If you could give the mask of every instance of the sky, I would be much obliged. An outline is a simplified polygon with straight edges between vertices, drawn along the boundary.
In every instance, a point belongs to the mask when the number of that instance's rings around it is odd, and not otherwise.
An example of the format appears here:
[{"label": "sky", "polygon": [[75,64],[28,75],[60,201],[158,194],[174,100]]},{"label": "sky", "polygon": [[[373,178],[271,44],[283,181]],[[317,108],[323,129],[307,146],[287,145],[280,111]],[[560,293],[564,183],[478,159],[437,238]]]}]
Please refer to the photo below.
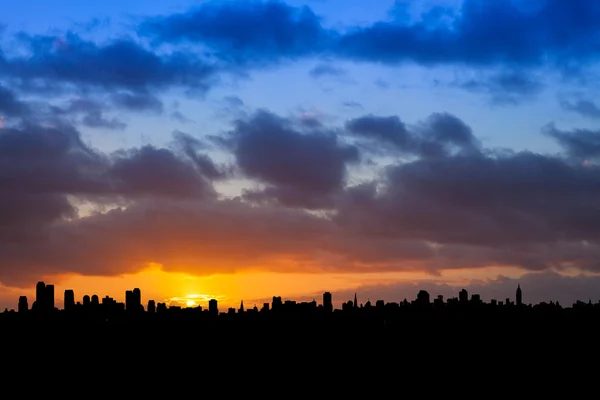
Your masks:
[{"label": "sky", "polygon": [[125,290],[140,287],[144,300],[205,307],[209,298],[217,298],[222,307],[259,304],[272,298],[321,300],[323,291],[331,291],[336,305],[353,298],[391,301],[412,300],[423,287],[433,296],[454,297],[462,287],[486,300],[512,298],[520,284],[525,302],[600,300],[600,120],[599,79],[600,3],[594,0],[421,0],[204,1],[108,0],[101,2],[21,0],[0,13],[0,169],[0,308],[13,309],[22,294],[32,299],[37,281],[55,284],[59,308],[65,288],[75,290],[76,299],[95,294],[123,301]]}]

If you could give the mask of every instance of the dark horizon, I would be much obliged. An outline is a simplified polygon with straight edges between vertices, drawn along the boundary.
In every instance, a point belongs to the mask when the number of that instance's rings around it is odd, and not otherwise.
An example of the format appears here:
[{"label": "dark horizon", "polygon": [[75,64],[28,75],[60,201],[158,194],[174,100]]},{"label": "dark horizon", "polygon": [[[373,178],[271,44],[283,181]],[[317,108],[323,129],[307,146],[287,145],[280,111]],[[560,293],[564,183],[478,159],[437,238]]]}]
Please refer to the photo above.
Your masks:
[{"label": "dark horizon", "polygon": [[[239,308],[227,307],[227,311],[218,311],[218,299],[208,299],[208,307],[197,305],[185,307],[158,302],[150,298],[145,307],[142,300],[142,292],[140,288],[134,288],[125,292],[125,302],[119,302],[107,295],[103,297],[95,294],[91,296],[86,294],[78,301],[75,297],[74,290],[68,289],[64,292],[62,309],[55,306],[56,301],[54,285],[39,281],[36,287],[36,298],[31,304],[26,296],[20,296],[16,310],[19,313],[46,313],[60,311],[72,311],[77,308],[82,310],[100,306],[111,307],[117,310],[129,312],[142,312],[153,313],[159,310],[179,310],[183,309],[205,311],[220,314],[233,314],[246,311],[269,311],[269,303],[264,302],[259,309],[256,305],[250,307],[241,299]],[[280,296],[272,296],[271,310],[274,304],[294,306],[298,305],[304,307],[309,305],[316,309],[324,309],[330,312],[373,307],[394,307],[421,304],[419,305],[431,304],[439,306],[454,304],[471,304],[514,307],[554,306],[560,308],[571,308],[585,304],[592,305],[591,300],[585,301],[579,300],[570,306],[566,306],[554,301],[550,301],[533,304],[524,302],[522,288],[518,283],[513,298],[509,296],[502,300],[494,299],[488,302],[483,301],[478,293],[470,293],[464,288],[459,291],[457,297],[446,298],[442,295],[433,297],[425,290],[419,290],[414,300],[405,299],[399,302],[386,302],[380,299],[375,299],[372,303],[370,299],[363,303],[358,301],[359,293],[354,293],[354,298],[343,302],[342,307],[337,309],[334,305],[332,292],[323,292],[320,305],[316,300],[299,302],[292,299],[284,299]],[[5,309],[4,313],[14,313],[15,309]],[[600,308],[600,300],[597,304]]]}]

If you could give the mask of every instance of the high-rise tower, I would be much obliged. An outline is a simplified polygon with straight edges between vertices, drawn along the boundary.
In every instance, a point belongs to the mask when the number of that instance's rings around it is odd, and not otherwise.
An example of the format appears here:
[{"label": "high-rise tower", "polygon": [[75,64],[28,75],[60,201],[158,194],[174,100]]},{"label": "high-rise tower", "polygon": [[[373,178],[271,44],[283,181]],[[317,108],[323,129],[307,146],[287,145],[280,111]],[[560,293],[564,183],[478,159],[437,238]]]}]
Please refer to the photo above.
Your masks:
[{"label": "high-rise tower", "polygon": [[516,302],[517,306],[523,305],[522,304],[522,291],[520,287],[520,285],[519,283],[516,292]]}]

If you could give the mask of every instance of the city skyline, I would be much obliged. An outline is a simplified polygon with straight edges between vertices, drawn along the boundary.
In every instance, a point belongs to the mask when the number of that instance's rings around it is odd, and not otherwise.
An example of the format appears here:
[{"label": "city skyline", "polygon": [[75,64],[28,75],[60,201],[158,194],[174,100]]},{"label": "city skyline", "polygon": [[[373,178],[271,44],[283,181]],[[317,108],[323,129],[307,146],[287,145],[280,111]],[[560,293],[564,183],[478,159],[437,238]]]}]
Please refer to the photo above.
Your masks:
[{"label": "city skyline", "polygon": [[[70,311],[76,307],[105,306],[119,306],[123,311],[132,312],[154,312],[158,309],[180,308],[206,310],[213,314],[236,313],[235,307],[227,307],[227,311],[218,311],[218,300],[213,298],[208,299],[206,306],[199,304],[169,304],[150,299],[144,307],[141,288],[134,288],[125,292],[125,302],[120,302],[107,295],[103,296],[86,294],[82,296],[80,302],[76,297],[73,289],[65,289],[63,297],[62,308],[56,306],[56,296],[54,284],[50,284],[40,281],[36,285],[35,300],[30,303],[27,296],[20,296],[16,309],[5,309],[5,313],[17,311],[22,314],[30,311],[46,313],[57,310]],[[306,304],[311,303],[330,312],[341,309],[369,307],[378,304],[406,304],[410,301],[406,298],[398,302],[385,302],[381,299],[377,299],[371,302],[370,298],[364,303],[358,301],[358,294],[354,292],[354,299],[341,301],[342,308],[335,308],[332,292],[323,292],[320,305],[314,298],[311,302],[303,302],[299,303],[295,300],[282,298],[281,296],[272,296],[271,308],[274,304]],[[464,288],[457,292],[458,296],[445,299],[443,295],[437,295],[432,299],[430,293],[425,290],[419,290],[411,304],[415,302],[424,304],[435,303],[441,304],[458,302],[463,303],[485,303],[479,293],[470,293]],[[489,304],[496,305],[514,305],[519,306],[528,304],[523,302],[522,289],[518,283],[513,301],[509,296],[504,300],[492,299]],[[244,302],[242,298],[237,313],[244,312]],[[261,303],[261,309],[269,310],[268,302]],[[251,308],[255,311],[260,311],[255,303]],[[555,303],[552,301],[543,303]]]},{"label": "city skyline", "polygon": [[[76,307],[103,306],[119,306],[124,312],[139,311],[154,312],[158,309],[163,308],[208,310],[212,313],[235,313],[236,307],[226,306],[227,311],[218,311],[218,300],[213,298],[208,299],[205,304],[196,303],[192,304],[170,304],[152,299],[148,299],[145,307],[141,289],[137,288],[130,289],[125,292],[125,301],[121,302],[107,295],[85,294],[79,299],[73,289],[65,289],[63,297],[62,308],[56,305],[57,301],[54,284],[39,281],[35,288],[35,299],[31,302],[27,296],[19,296],[16,309],[5,309],[5,313],[17,311],[21,313],[30,311],[45,312],[56,310],[70,311]],[[276,296],[272,297],[272,303],[289,304],[306,304],[311,303],[330,312],[338,309],[370,307],[375,304],[405,304],[419,302],[424,304],[435,303],[439,304],[460,302],[461,303],[486,303],[479,293],[471,293],[463,288],[457,292],[457,296],[446,298],[442,295],[432,295],[426,290],[420,289],[412,300],[405,298],[400,301],[386,302],[382,299],[359,301],[358,293],[354,293],[354,299],[333,301],[333,294],[328,291],[321,294],[322,301],[319,305],[316,300],[299,302],[293,299]],[[522,287],[518,283],[513,297],[508,296],[504,299],[491,299],[488,304],[500,306],[504,305],[536,305],[536,303],[528,303],[523,301]],[[240,298],[240,305],[237,312],[244,312],[244,300]],[[260,309],[269,309],[268,302],[263,300]],[[538,303],[560,304],[561,303],[549,300]],[[260,310],[256,304],[248,306],[256,311]],[[582,302],[578,300],[573,304]],[[336,308],[336,304],[342,305]]]},{"label": "city skyline", "polygon": [[463,287],[491,300],[520,283],[532,301],[600,301],[600,103],[598,99],[600,8],[596,0],[328,0],[174,0],[106,0],[102,2],[20,0],[0,14],[0,309],[12,308],[18,296],[34,297],[36,281],[54,282],[57,294],[73,288],[76,295],[97,291],[123,302],[126,289],[139,286],[157,302],[188,305],[213,299],[233,307],[241,299],[259,303],[274,292],[303,302],[327,290],[343,298],[356,292],[389,301],[412,296],[420,289],[447,297]]}]

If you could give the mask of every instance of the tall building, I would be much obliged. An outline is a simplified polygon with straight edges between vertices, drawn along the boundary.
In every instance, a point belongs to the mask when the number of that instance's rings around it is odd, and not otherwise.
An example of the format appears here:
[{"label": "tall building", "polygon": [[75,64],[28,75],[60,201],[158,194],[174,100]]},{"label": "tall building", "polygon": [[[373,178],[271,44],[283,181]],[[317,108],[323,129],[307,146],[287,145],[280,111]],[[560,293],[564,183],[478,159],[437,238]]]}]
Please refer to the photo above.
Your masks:
[{"label": "tall building", "polygon": [[127,290],[125,294],[125,308],[127,311],[131,311],[133,310],[134,302],[134,298],[133,291],[131,290]]},{"label": "tall building", "polygon": [[421,305],[429,305],[430,303],[430,295],[427,291],[423,290],[420,290],[417,295],[417,303]]},{"label": "tall building", "polygon": [[148,303],[147,308],[147,312],[150,313],[155,313],[156,311],[156,305],[154,300],[149,300]]},{"label": "tall building", "polygon": [[55,306],[55,290],[54,285],[48,284],[50,285],[46,285],[45,290],[45,308],[50,311],[54,310]]},{"label": "tall building", "polygon": [[333,310],[332,298],[332,294],[329,292],[325,292],[323,295],[323,306],[326,312],[332,312]]},{"label": "tall building", "polygon": [[136,311],[141,311],[143,310],[141,294],[141,290],[138,288],[134,288],[133,291],[133,298],[134,304],[133,309]]},{"label": "tall building", "polygon": [[35,309],[39,311],[45,309],[45,303],[46,293],[45,289],[46,287],[45,283],[41,281],[37,283],[36,288],[36,290]]},{"label": "tall building", "polygon": [[24,313],[28,311],[28,301],[26,296],[20,296],[18,306],[18,312],[20,313]]},{"label": "tall building", "polygon": [[89,295],[85,295],[83,298],[83,305],[85,306],[89,306],[91,302],[90,296]]},{"label": "tall building", "polygon": [[74,291],[70,289],[66,289],[64,293],[64,309],[67,310],[71,310],[75,307],[75,302]]},{"label": "tall building", "polygon": [[467,303],[468,301],[468,293],[466,289],[462,289],[459,293],[459,302],[462,303]]},{"label": "tall building", "polygon": [[99,299],[98,295],[94,294],[93,296],[92,294],[91,301],[92,305],[99,305]]},{"label": "tall building", "polygon": [[244,310],[244,305],[243,300],[241,300],[240,309],[239,307],[239,312],[242,313],[246,310]]},{"label": "tall building", "polygon": [[209,302],[209,310],[210,314],[217,315],[218,315],[218,307],[217,300],[215,299],[210,299]]},{"label": "tall building", "polygon": [[522,304],[522,291],[520,287],[520,285],[519,283],[516,292],[516,302],[517,306],[523,305]]}]

